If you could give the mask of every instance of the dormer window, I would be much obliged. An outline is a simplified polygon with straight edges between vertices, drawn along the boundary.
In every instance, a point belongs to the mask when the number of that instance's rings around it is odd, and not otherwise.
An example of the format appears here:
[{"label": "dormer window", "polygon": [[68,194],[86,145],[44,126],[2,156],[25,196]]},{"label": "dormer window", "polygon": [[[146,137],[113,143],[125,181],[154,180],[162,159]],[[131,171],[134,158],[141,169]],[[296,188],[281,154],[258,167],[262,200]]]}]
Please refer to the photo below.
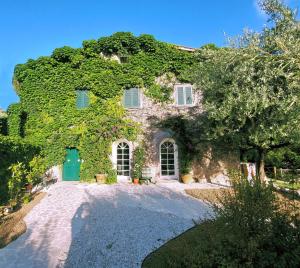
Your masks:
[{"label": "dormer window", "polygon": [[190,85],[178,85],[175,87],[176,99],[176,104],[180,106],[189,105],[193,105],[193,97],[192,86]]},{"label": "dormer window", "polygon": [[88,90],[76,90],[76,97],[77,95],[76,102],[76,107],[79,109],[87,108],[89,105],[89,99]]},{"label": "dormer window", "polygon": [[127,89],[124,91],[123,100],[123,104],[125,108],[139,108],[141,107],[140,94],[140,89],[138,88],[129,88],[131,89]]}]

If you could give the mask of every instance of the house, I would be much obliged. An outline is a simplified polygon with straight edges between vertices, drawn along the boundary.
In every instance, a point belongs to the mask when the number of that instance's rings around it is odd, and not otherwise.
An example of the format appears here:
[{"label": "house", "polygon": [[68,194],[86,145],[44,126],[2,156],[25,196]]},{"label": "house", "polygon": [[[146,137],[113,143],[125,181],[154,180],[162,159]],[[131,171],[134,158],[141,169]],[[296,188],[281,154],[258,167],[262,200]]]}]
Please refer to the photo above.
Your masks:
[{"label": "house", "polygon": [[14,85],[20,98],[20,103],[12,105],[8,110],[9,118],[9,135],[20,135],[42,147],[44,156],[49,166],[55,166],[55,172],[64,180],[92,180],[96,173],[105,173],[119,181],[129,181],[132,177],[132,171],[134,164],[134,151],[142,146],[145,153],[143,165],[156,180],[179,180],[182,173],[192,172],[194,177],[200,181],[204,180],[223,181],[227,178],[227,170],[238,166],[239,158],[237,151],[231,144],[214,143],[199,139],[203,130],[201,122],[205,119],[201,90],[192,83],[189,74],[193,65],[198,61],[195,49],[163,43],[148,35],[136,37],[129,33],[117,33],[111,36],[83,42],[83,47],[79,49],[67,47],[56,49],[50,57],[42,57],[36,60],[30,60],[25,64],[15,66]]}]

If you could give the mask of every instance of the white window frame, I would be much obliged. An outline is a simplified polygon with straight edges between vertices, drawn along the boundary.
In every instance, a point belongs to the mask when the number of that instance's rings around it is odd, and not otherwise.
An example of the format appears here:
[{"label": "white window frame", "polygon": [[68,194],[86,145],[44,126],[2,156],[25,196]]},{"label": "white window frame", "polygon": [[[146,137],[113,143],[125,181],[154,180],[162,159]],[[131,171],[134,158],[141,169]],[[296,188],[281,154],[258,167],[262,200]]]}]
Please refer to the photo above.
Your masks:
[{"label": "white window frame", "polygon": [[128,144],[129,148],[129,168],[130,166],[129,176],[119,175],[117,175],[117,181],[120,182],[127,182],[131,181],[131,171],[132,157],[133,147],[133,143],[125,139],[121,139],[114,142],[113,141],[112,148],[112,153],[111,158],[113,166],[114,169],[117,170],[117,153],[118,145],[123,142]]},{"label": "white window frame", "polygon": [[[179,107],[189,107],[194,106],[195,101],[194,98],[195,98],[194,93],[193,86],[190,84],[176,84],[175,86],[174,93],[175,105]],[[191,88],[192,102],[191,104],[186,104],[186,91],[184,90],[183,89],[184,97],[184,101],[185,103],[183,104],[178,104],[178,88],[180,87],[184,88],[189,87]]]},{"label": "white window frame", "polygon": [[[124,108],[130,110],[139,109],[143,108],[143,100],[142,96],[143,92],[142,92],[141,88],[137,87],[130,87],[132,88],[128,88],[124,89],[122,99],[122,104]],[[127,107],[124,105],[125,95],[125,90],[129,90],[131,89],[134,88],[138,89],[138,90],[139,106],[133,107]]]},{"label": "white window frame", "polygon": [[[178,180],[179,178],[179,174],[178,157],[178,147],[174,139],[168,138],[166,138],[161,141],[159,145],[159,164],[160,178],[163,179],[171,179]],[[173,175],[162,175],[162,171],[161,168],[162,164],[161,153],[161,145],[166,142],[169,142],[173,143],[174,147],[174,168],[175,174]]]}]

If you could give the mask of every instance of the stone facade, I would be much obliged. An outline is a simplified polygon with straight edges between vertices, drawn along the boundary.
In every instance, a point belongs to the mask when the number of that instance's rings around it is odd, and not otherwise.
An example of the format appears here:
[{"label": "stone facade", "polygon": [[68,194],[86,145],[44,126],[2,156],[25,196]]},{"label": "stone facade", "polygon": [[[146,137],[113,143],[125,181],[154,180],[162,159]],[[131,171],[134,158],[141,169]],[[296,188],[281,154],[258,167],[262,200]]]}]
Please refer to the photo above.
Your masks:
[{"label": "stone facade", "polygon": [[[140,91],[141,104],[140,108],[133,108],[127,109],[129,118],[141,124],[143,134],[139,138],[139,142],[143,142],[146,148],[146,167],[151,168],[152,175],[156,180],[167,179],[180,179],[180,158],[183,157],[177,147],[176,134],[174,130],[160,126],[160,123],[167,121],[170,118],[180,117],[186,119],[190,124],[191,129],[196,128],[197,118],[203,114],[202,97],[201,91],[193,87],[193,104],[180,106],[176,104],[175,86],[180,84],[175,80],[168,82],[167,86],[174,88],[174,92],[169,103],[159,103],[152,100],[145,95],[145,89]],[[224,145],[219,145],[202,142],[197,144],[196,149],[197,152],[192,162],[192,170],[193,176],[196,181],[203,182],[207,181],[222,184],[228,184],[228,170],[232,168],[238,168],[239,160],[239,155],[237,150],[233,148],[229,148]],[[176,147],[175,160],[175,174],[172,176],[162,176],[161,171],[160,144],[164,141],[173,141]],[[157,79],[157,83],[167,85],[163,77]],[[132,146],[134,150],[135,145]]]}]

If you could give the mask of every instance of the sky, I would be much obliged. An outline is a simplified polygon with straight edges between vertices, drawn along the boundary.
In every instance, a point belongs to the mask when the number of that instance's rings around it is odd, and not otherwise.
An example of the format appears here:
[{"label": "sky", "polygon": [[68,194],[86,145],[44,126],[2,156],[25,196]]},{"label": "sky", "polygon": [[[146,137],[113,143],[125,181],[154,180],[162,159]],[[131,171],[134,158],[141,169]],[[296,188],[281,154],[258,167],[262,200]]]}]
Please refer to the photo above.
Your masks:
[{"label": "sky", "polygon": [[[118,31],[129,31],[136,35],[145,33],[154,35],[158,40],[197,48],[208,43],[214,43],[219,46],[223,46],[227,43],[225,36],[234,36],[242,33],[243,29],[247,28],[259,31],[266,22],[266,16],[259,10],[256,0],[191,0],[187,1],[177,0],[153,0],[149,1],[137,0],[104,0],[12,0],[0,0],[0,108],[7,109],[8,105],[19,101],[11,83],[15,64],[24,63],[29,59],[35,59],[41,56],[50,55],[55,48],[65,46],[80,47],[83,40],[95,39],[113,34]],[[291,7],[300,6],[300,0],[286,0]]]}]

